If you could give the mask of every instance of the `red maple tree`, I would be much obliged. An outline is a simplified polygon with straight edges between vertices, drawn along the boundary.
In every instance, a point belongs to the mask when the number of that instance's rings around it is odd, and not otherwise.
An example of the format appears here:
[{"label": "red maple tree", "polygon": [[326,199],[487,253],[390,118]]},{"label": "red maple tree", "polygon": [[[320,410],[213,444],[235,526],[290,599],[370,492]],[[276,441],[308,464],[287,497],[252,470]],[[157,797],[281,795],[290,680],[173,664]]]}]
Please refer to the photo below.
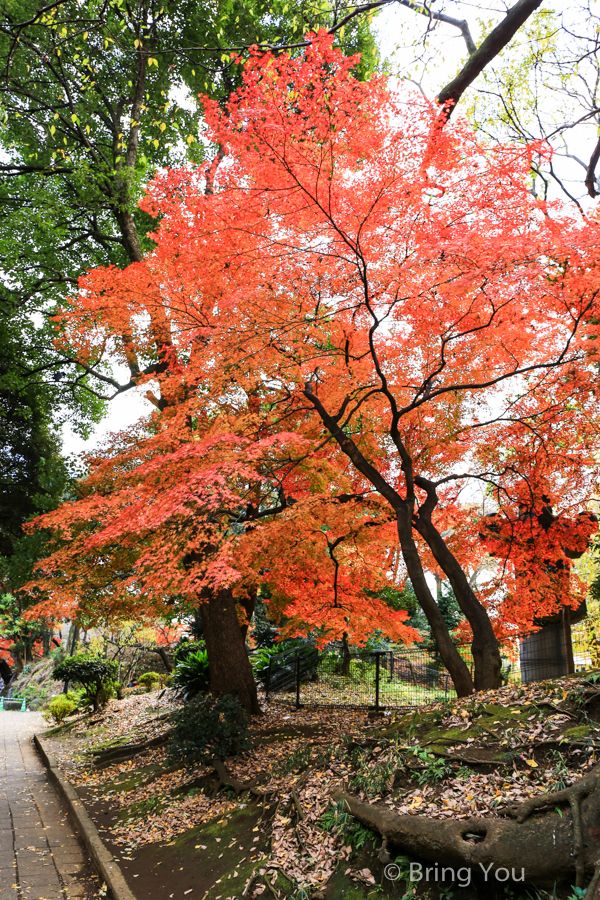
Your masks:
[{"label": "red maple tree", "polygon": [[[126,270],[100,269],[83,279],[74,306],[60,317],[62,333],[86,365],[117,357],[128,364],[136,385],[148,382],[159,415],[151,426],[157,433],[114,448],[107,462],[97,461],[85,500],[43,520],[67,533],[74,515],[81,525],[80,538],[59,552],[64,571],[102,545],[102,554],[127,554],[135,544],[135,573],[121,602],[142,588],[157,595],[230,591],[228,625],[216,615],[213,633],[231,636],[235,595],[249,609],[260,571],[274,572],[290,612],[309,629],[325,623],[319,586],[330,585],[330,609],[359,610],[371,572],[383,578],[392,520],[406,570],[460,695],[499,684],[501,659],[491,617],[507,613],[475,593],[445,527],[457,514],[456,489],[482,482],[500,504],[541,484],[559,513],[582,510],[593,489],[599,438],[595,417],[594,322],[597,316],[598,223],[573,219],[561,206],[538,201],[527,189],[530,155],[545,148],[484,147],[464,122],[436,128],[435,111],[414,95],[389,90],[381,77],[362,84],[351,76],[355,60],[341,56],[323,35],[299,58],[256,54],[245,69],[244,87],[233,96],[225,113],[206,99],[209,136],[220,148],[216,165],[163,173],[151,184],[144,207],[159,219],[154,253]],[[423,572],[423,558],[431,558],[448,579],[473,633],[474,681],[451,639]],[[107,501],[105,479],[115,479],[117,504]],[[334,612],[330,634],[349,629]],[[273,558],[267,565],[261,556],[269,539]],[[364,630],[375,620],[364,612]]]}]

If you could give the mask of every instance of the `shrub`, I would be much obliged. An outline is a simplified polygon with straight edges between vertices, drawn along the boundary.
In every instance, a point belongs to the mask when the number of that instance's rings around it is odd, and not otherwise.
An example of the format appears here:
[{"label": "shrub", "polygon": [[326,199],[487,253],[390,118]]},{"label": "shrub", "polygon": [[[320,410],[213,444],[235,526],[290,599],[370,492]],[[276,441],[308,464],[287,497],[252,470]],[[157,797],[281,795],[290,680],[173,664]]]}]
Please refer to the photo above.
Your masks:
[{"label": "shrub", "polygon": [[190,653],[175,666],[171,681],[171,686],[177,689],[186,700],[208,690],[210,680],[208,658],[206,650],[198,650],[194,653]]},{"label": "shrub", "polygon": [[[299,639],[290,639],[276,644],[271,647],[265,647],[261,648],[251,655],[251,661],[252,668],[255,679],[265,687],[268,673],[271,666],[271,660],[273,660],[273,667],[279,668],[281,661],[279,657],[291,650],[298,648],[303,651],[308,647],[312,648],[314,645],[305,640]],[[287,663],[290,673],[295,672],[294,666],[295,664],[291,655]],[[312,678],[312,673],[307,672],[303,672],[302,680],[306,680],[307,676]],[[272,675],[276,668],[271,668]]]},{"label": "shrub", "polygon": [[280,646],[276,645],[272,647],[264,647],[255,652],[251,658],[251,663],[253,672],[255,679],[265,687],[267,675],[269,671],[271,658],[282,653]]},{"label": "shrub", "polygon": [[139,684],[145,687],[146,691],[149,692],[153,690],[161,683],[162,677],[159,673],[151,671],[142,674],[138,679]]},{"label": "shrub", "polygon": [[53,678],[57,680],[73,682],[81,684],[85,693],[85,699],[93,705],[94,710],[97,710],[100,704],[107,701],[110,697],[110,692],[115,681],[118,669],[117,662],[101,658],[91,654],[83,654],[67,658],[54,669]]},{"label": "shrub", "polygon": [[248,718],[242,706],[234,696],[226,695],[216,698],[211,695],[204,695],[192,701],[177,713],[171,739],[172,752],[174,756],[182,757],[191,764],[213,758],[223,759],[237,755],[252,746],[248,726]]},{"label": "shrub", "polygon": [[51,700],[48,706],[48,712],[57,724],[61,724],[65,718],[72,714],[77,708],[77,704],[67,696],[63,694],[55,697]]},{"label": "shrub", "polygon": [[176,647],[174,653],[174,665],[178,664],[188,657],[191,654],[195,654],[200,650],[204,650],[205,646],[204,642],[191,641],[188,637],[183,637]]}]

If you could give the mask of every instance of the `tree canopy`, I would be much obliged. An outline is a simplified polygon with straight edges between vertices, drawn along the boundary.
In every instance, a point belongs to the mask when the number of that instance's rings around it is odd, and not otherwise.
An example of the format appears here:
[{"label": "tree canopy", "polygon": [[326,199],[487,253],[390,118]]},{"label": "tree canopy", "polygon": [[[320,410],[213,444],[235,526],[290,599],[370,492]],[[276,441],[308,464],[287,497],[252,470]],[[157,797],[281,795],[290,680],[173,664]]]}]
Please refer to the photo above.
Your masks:
[{"label": "tree canopy", "polygon": [[[338,633],[374,585],[358,574],[391,569],[398,551],[459,692],[473,688],[424,577],[424,565],[443,571],[472,630],[476,687],[493,686],[499,676],[499,652],[491,621],[503,617],[502,594],[476,596],[465,573],[470,560],[443,535],[448,519],[473,521],[472,511],[456,504],[458,492],[474,480],[488,485],[506,516],[526,499],[534,508],[550,499],[559,515],[579,509],[595,478],[595,328],[598,237],[596,221],[577,221],[560,205],[533,198],[526,182],[533,148],[482,146],[463,121],[440,130],[435,113],[414,94],[390,91],[380,77],[361,84],[353,75],[355,59],[342,57],[325,35],[299,58],[254,54],[225,111],[209,97],[203,100],[211,137],[225,152],[217,173],[208,166],[167,171],[155,179],[142,206],[160,220],[153,253],[126,269],[98,269],[82,280],[76,305],[59,318],[62,331],[83,361],[137,356],[160,416],[153,418],[150,437],[130,433],[96,466],[84,499],[41,521],[75,540],[51,561],[45,586],[95,553],[133,566],[132,583],[159,594],[169,584],[183,593],[266,580],[275,571],[284,608],[308,622],[322,618],[325,600],[339,613]],[[334,552],[340,545],[351,575],[344,597]],[[535,603],[512,605],[520,627],[531,625]],[[377,544],[366,536],[380,528]]]}]

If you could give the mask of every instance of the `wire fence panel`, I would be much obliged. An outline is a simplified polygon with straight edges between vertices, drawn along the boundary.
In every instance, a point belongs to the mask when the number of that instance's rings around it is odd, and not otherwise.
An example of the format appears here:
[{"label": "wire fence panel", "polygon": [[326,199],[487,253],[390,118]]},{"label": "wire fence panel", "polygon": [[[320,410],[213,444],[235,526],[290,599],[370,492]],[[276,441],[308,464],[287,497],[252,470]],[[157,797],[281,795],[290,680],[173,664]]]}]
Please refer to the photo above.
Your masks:
[{"label": "wire fence panel", "polygon": [[[267,700],[275,699],[297,706],[330,706],[379,709],[408,709],[457,697],[452,680],[436,652],[421,647],[407,648],[401,645],[392,649],[375,651],[332,649],[321,652],[310,646],[298,647],[272,657],[265,682]],[[553,629],[548,626],[525,638],[502,658],[502,684],[536,681],[561,677],[567,674],[567,659],[562,624]],[[596,626],[588,618],[571,628],[574,667],[576,672],[600,666],[600,646]],[[473,673],[473,660],[469,647],[458,647],[459,652]]]},{"label": "wire fence panel", "polygon": [[[418,649],[408,649],[384,651],[353,651],[349,654],[333,651],[318,653],[313,647],[292,650],[273,658],[265,684],[267,699],[277,699],[304,706],[328,706],[386,708],[410,708],[456,696],[450,676],[432,653]],[[471,664],[469,651],[461,651]]]}]

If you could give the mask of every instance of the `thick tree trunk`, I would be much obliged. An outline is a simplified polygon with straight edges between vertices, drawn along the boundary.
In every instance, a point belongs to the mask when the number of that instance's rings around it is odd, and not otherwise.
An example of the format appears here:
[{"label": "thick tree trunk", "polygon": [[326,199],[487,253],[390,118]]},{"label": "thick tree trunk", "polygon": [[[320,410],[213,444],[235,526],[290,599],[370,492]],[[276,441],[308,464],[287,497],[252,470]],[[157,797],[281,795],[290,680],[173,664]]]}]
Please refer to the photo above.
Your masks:
[{"label": "thick tree trunk", "polygon": [[5,689],[9,685],[12,676],[12,672],[10,667],[7,661],[1,658],[0,659],[0,677],[3,680]]},{"label": "thick tree trunk", "polygon": [[[143,253],[140,238],[138,234],[133,216],[124,203],[123,206],[117,206],[112,208],[121,233],[124,247],[131,262],[139,262],[143,260]],[[128,200],[126,188],[123,192]]]},{"label": "thick tree trunk", "polygon": [[246,594],[242,598],[238,598],[239,605],[243,607],[246,613],[247,623],[241,626],[242,635],[245,643],[247,637],[249,628],[257,601],[257,591],[255,590]]},{"label": "thick tree trunk", "polygon": [[[332,792],[333,800],[344,802],[349,812],[365,825],[379,832],[385,843],[379,856],[387,861],[387,842],[422,860],[437,863],[439,867],[470,867],[473,873],[481,876],[486,869],[491,875],[502,869],[517,872],[516,879],[534,883],[540,887],[553,885],[576,874],[581,883],[600,863],[600,771],[591,773],[567,790],[526,802],[516,810],[514,819],[488,818],[473,818],[468,820],[434,819],[423,816],[399,815],[382,807],[363,802],[339,788]],[[542,816],[529,817],[539,806],[548,809]],[[575,829],[571,810],[564,805],[569,799],[577,817]],[[560,816],[554,808],[563,805]]]},{"label": "thick tree trunk", "polygon": [[261,714],[257,696],[256,686],[237,615],[236,602],[231,589],[223,588],[209,595],[203,594],[201,601],[201,608],[210,674],[210,691],[216,695],[231,694],[236,696],[249,715]]},{"label": "thick tree trunk", "polygon": [[414,520],[414,526],[429,546],[437,563],[449,579],[459,606],[471,626],[473,634],[472,648],[475,674],[475,687],[477,691],[498,688],[501,682],[501,666],[500,649],[487,612],[475,595],[462,568],[448,547],[440,533],[428,518],[420,515]]},{"label": "thick tree trunk", "polygon": [[471,695],[475,688],[468,668],[453,642],[441,612],[429,589],[413,537],[412,530],[413,524],[409,517],[408,509],[400,509],[396,511],[397,527],[403,556],[411,583],[419,603],[431,628],[441,657],[452,678],[458,697]]}]

